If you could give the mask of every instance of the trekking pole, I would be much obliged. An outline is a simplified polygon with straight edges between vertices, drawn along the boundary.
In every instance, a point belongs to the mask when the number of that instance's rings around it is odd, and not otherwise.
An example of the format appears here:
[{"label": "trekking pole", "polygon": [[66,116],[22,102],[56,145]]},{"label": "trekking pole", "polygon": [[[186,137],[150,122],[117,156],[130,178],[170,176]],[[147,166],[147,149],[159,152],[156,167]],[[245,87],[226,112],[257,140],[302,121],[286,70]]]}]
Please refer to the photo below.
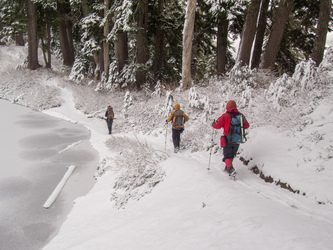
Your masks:
[{"label": "trekking pole", "polygon": [[167,137],[167,127],[168,123],[166,121],[166,127],[165,140],[165,151],[166,151]]},{"label": "trekking pole", "polygon": [[244,130],[243,121],[243,117],[241,114],[240,118],[241,124],[241,132],[242,138],[241,136],[241,141],[244,142]]},{"label": "trekking pole", "polygon": [[[209,163],[207,169],[209,172],[210,168],[211,156],[212,152],[213,144],[214,128],[212,126],[212,132],[211,143],[210,154],[209,159]],[[215,120],[214,121],[215,123]]]}]

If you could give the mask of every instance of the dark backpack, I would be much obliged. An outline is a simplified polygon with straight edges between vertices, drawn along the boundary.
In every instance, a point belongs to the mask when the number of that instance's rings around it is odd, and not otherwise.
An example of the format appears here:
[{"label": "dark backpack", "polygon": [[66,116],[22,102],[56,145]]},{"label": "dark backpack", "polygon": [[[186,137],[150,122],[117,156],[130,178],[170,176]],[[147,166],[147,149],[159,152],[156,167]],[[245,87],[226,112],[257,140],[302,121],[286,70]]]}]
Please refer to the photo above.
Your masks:
[{"label": "dark backpack", "polygon": [[246,141],[244,124],[246,120],[244,115],[243,115],[239,113],[236,115],[235,116],[228,112],[231,118],[231,122],[229,131],[228,140],[231,143],[237,143],[235,144],[245,143]]},{"label": "dark backpack", "polygon": [[111,107],[109,107],[108,110],[108,119],[110,120],[114,118],[113,108]]},{"label": "dark backpack", "polygon": [[174,112],[174,115],[172,120],[173,126],[175,129],[179,129],[179,130],[183,128],[184,126],[184,114],[182,110],[178,110]]}]

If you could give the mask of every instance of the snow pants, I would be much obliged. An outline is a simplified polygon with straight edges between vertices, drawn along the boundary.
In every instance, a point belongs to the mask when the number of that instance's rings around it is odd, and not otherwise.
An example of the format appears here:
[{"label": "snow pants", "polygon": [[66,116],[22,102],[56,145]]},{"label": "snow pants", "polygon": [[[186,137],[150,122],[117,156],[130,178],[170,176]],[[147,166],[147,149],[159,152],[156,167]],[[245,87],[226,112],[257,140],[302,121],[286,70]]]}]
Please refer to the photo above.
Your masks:
[{"label": "snow pants", "polygon": [[180,136],[183,131],[183,128],[182,130],[172,129],[172,136],[174,147],[175,148],[179,148],[180,146]]},{"label": "snow pants", "polygon": [[112,133],[112,129],[113,119],[106,119],[107,125],[109,132],[110,135]]},{"label": "snow pants", "polygon": [[229,159],[233,159],[236,155],[239,148],[239,144],[230,143],[227,139],[226,145],[227,146],[223,147],[223,156],[224,154],[223,162],[225,162],[225,160]]}]

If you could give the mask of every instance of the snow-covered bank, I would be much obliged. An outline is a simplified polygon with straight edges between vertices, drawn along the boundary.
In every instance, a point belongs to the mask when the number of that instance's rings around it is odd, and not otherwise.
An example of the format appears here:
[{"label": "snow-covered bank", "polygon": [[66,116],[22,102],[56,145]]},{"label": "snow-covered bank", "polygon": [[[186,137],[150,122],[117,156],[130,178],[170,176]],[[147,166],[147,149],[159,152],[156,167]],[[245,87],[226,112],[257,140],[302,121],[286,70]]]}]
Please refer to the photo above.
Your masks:
[{"label": "snow-covered bank", "polygon": [[[275,84],[276,79],[268,78],[266,83],[272,83],[271,87],[265,90],[247,85],[240,82],[236,85],[227,79],[212,82],[206,87],[197,87],[186,92],[175,90],[170,93],[160,88],[161,94],[131,92],[127,94],[117,91],[108,95],[97,93],[90,87],[76,85],[67,81],[60,73],[39,70],[39,81],[34,80],[37,74],[20,68],[19,74],[37,90],[46,93],[51,89],[52,95],[41,95],[37,98],[45,113],[83,124],[92,132],[91,142],[100,155],[97,183],[87,196],[78,198],[71,213],[58,234],[45,249],[229,249],[330,249],[333,242],[330,236],[333,232],[332,148],[332,67],[328,65],[319,78],[325,82],[312,85],[310,81],[303,83],[300,76],[292,78],[285,76]],[[239,157],[235,161],[235,167],[238,171],[238,180],[232,183],[222,171],[221,152],[217,144],[212,148],[211,171],[207,171],[211,133],[211,121],[219,117],[224,111],[225,103],[230,99],[236,99],[251,125],[247,143],[241,146]],[[165,152],[165,120],[171,106],[178,102],[190,118],[182,138],[183,149],[180,154],[172,154],[171,130],[168,126],[167,148]],[[34,108],[34,96],[29,94],[21,77],[14,77],[17,73],[13,66],[6,66],[7,75],[16,80],[11,86],[8,79],[0,82],[3,97]],[[292,193],[272,183],[266,183],[248,169],[256,166],[266,175],[289,185],[300,193]],[[101,119],[110,103],[115,110],[114,135],[108,136],[105,122]],[[1,47],[0,53],[6,54],[9,62],[19,63],[17,53],[23,53],[11,47],[12,53]],[[222,131],[215,132],[213,140],[217,143]],[[240,161],[241,157],[248,161],[247,167]],[[309,80],[317,79],[315,75]],[[53,104],[60,102],[61,106]]]}]

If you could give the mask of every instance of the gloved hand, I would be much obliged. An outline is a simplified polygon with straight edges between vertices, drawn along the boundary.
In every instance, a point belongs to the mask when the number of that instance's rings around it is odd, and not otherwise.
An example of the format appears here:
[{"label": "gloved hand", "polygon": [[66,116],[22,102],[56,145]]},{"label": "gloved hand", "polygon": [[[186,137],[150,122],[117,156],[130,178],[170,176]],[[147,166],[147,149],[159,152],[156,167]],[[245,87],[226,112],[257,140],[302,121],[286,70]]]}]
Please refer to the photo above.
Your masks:
[{"label": "gloved hand", "polygon": [[167,123],[168,123],[167,119],[166,122]]},{"label": "gloved hand", "polygon": [[215,118],[212,124],[213,127],[216,123],[216,121]]}]

